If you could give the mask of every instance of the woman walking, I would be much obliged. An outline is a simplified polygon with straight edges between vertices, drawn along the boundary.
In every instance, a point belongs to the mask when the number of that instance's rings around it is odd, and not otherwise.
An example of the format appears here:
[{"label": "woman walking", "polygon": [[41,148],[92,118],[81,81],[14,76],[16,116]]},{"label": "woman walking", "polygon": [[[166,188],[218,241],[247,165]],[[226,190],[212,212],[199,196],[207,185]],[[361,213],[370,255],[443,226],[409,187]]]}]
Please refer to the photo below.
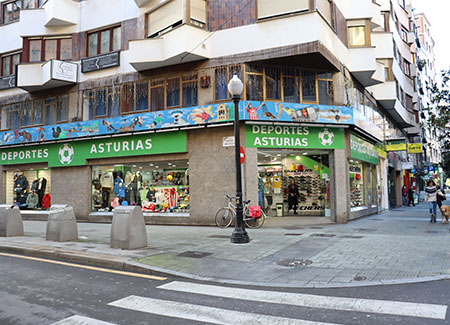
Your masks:
[{"label": "woman walking", "polygon": [[435,183],[431,178],[429,181],[428,179],[427,185],[425,189],[425,203],[427,203],[429,207],[430,215],[430,222],[432,222],[436,223],[436,215],[437,199],[437,195],[438,189]]}]

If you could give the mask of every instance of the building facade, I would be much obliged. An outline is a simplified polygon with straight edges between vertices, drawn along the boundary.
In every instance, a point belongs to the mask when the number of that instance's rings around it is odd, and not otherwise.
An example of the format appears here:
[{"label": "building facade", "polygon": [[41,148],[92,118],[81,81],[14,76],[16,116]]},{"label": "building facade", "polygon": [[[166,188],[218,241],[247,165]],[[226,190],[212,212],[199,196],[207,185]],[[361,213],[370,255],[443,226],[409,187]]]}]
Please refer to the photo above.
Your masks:
[{"label": "building facade", "polygon": [[[401,200],[400,188],[410,165],[406,150],[385,152],[388,141],[412,142],[419,133],[415,80],[414,38],[410,39],[411,6],[407,1],[287,0],[281,4],[266,0],[111,0],[105,7],[100,0],[73,1],[69,0],[27,1],[2,1],[0,102],[1,202],[24,205],[32,190],[39,196],[39,203],[47,193],[53,203],[73,204],[78,220],[104,221],[111,219],[110,207],[119,204],[142,205],[147,222],[171,224],[213,224],[215,211],[224,205],[224,195],[234,193],[233,105],[226,86],[234,74],[243,80],[244,88],[239,108],[241,142],[245,155],[243,170],[244,197],[264,207],[270,216],[293,215],[287,204],[287,186],[293,180],[299,189],[298,215],[327,217],[340,223],[398,205]],[[37,217],[43,210],[32,209],[23,213]]]}]

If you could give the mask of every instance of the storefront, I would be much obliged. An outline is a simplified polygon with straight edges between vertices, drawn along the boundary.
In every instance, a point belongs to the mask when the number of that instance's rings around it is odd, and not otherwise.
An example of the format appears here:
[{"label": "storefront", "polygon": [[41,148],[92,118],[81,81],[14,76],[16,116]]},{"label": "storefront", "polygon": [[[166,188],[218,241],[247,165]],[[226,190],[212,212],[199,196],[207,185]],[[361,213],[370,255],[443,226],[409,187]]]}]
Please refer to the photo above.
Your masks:
[{"label": "storefront", "polygon": [[[329,156],[333,149],[344,149],[344,130],[340,128],[332,128],[295,125],[291,126],[256,124],[248,124],[246,128],[246,148],[257,148],[258,184],[258,201],[269,216],[331,216],[330,201],[330,187],[335,180],[331,178],[330,171]],[[295,204],[290,197],[293,191],[296,197]],[[289,190],[290,186],[297,190]]]},{"label": "storefront", "polygon": [[[109,137],[37,146],[15,147],[1,150],[0,156],[3,167],[4,203],[19,205],[23,209],[32,209],[41,210],[49,207],[43,203],[43,197],[47,195],[51,198],[53,188],[57,203],[73,204],[79,211],[81,206],[88,207],[90,212],[108,212],[118,205],[140,205],[144,211],[151,213],[181,213],[188,216],[190,207],[189,184],[189,160],[184,156],[179,159],[163,159],[169,155],[176,157],[178,153],[186,153],[186,132],[179,132],[145,134],[117,137]],[[29,196],[38,195],[38,205],[30,205]],[[86,188],[83,184],[90,184]],[[88,204],[86,197],[90,198]]]},{"label": "storefront", "polygon": [[349,160],[349,172],[350,194],[350,219],[352,219],[365,215],[376,213],[378,207],[379,201],[378,197],[379,193],[377,186],[377,175],[378,155],[378,151],[374,145],[354,134],[351,134],[351,157]]}]

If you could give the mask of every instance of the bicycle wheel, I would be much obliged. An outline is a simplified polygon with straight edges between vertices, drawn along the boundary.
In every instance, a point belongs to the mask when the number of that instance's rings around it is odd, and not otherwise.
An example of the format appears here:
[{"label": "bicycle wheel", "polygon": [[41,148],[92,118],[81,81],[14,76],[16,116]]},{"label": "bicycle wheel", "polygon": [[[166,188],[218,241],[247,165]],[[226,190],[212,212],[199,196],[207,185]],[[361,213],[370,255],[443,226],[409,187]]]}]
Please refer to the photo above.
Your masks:
[{"label": "bicycle wheel", "polygon": [[264,223],[265,219],[265,214],[261,209],[261,217],[259,218],[254,218],[248,215],[245,215],[244,217],[244,221],[247,227],[250,228],[257,229],[261,227]]},{"label": "bicycle wheel", "polygon": [[216,225],[220,228],[224,228],[228,227],[231,223],[234,217],[234,213],[231,209],[227,208],[222,208],[217,211],[217,212],[215,216],[215,221]]}]

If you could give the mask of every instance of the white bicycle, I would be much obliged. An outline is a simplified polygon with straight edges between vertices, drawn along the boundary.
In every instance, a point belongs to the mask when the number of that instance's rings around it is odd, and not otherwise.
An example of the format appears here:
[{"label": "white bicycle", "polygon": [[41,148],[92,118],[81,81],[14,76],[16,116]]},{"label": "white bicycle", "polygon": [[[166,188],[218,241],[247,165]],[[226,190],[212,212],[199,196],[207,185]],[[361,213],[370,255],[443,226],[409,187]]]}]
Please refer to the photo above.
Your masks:
[{"label": "white bicycle", "polygon": [[[222,208],[218,210],[215,216],[215,221],[216,225],[220,228],[226,228],[231,225],[232,221],[236,218],[236,206],[233,202],[237,198],[226,195],[226,197],[229,201],[227,206]],[[261,208],[261,215],[258,217],[251,216],[249,206],[250,200],[243,202],[243,220],[245,224],[248,228],[256,229],[261,227],[264,223],[266,216],[263,210]]]}]

